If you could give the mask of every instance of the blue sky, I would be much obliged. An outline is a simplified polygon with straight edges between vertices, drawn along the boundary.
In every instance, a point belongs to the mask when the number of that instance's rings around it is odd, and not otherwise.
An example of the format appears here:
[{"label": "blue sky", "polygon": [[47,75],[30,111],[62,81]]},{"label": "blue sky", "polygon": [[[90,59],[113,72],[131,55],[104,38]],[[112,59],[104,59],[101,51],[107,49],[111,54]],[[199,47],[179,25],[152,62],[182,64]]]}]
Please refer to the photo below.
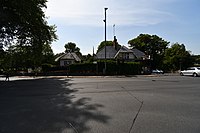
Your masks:
[{"label": "blue sky", "polygon": [[157,35],[172,44],[177,42],[185,45],[187,50],[191,51],[191,54],[200,54],[200,1],[198,0],[50,0],[47,4],[47,8],[45,11],[49,24],[55,24],[57,27],[57,34],[59,38],[57,41],[52,43],[52,48],[55,54],[56,53],[64,52],[64,45],[69,42],[75,42],[80,49],[82,54],[92,54],[94,46],[96,52],[98,46],[100,42],[104,40],[104,8],[107,7],[107,40],[113,40],[113,26],[115,23],[115,33],[117,37],[119,44],[123,45],[128,46],[127,42],[131,39],[136,38],[139,34],[143,33],[144,34]]}]

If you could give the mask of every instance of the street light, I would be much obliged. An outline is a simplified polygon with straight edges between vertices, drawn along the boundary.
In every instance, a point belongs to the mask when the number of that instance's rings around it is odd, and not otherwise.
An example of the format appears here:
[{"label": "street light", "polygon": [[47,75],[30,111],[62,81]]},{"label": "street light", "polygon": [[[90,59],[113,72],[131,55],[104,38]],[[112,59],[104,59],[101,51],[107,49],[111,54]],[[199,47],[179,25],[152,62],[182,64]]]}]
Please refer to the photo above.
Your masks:
[{"label": "street light", "polygon": [[104,70],[106,75],[106,41],[107,43],[106,36],[106,12],[108,9],[109,8],[104,8],[105,12],[105,19],[103,20],[105,23],[105,69]]}]

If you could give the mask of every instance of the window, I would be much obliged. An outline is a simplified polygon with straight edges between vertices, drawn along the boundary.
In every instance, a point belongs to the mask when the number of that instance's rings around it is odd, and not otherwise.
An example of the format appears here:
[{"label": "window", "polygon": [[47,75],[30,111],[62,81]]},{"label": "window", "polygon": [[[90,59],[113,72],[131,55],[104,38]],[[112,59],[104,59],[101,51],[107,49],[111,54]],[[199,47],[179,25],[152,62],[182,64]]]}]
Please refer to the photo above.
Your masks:
[{"label": "window", "polygon": [[64,61],[64,66],[70,65],[72,62],[70,61]]},{"label": "window", "polygon": [[186,70],[195,70],[195,68],[189,68]]},{"label": "window", "polygon": [[129,53],[126,53],[126,59],[129,59]]}]

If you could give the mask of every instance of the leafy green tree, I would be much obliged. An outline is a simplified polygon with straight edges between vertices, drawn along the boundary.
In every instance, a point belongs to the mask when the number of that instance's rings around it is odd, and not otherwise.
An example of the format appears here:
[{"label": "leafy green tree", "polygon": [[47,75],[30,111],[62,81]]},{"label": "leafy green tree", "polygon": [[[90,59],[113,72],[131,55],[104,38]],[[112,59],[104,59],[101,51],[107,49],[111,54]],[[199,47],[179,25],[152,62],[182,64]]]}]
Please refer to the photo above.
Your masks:
[{"label": "leafy green tree", "polygon": [[82,57],[82,53],[80,52],[80,48],[77,47],[75,43],[71,42],[67,42],[69,43],[65,44],[64,48],[65,46],[65,52],[74,52],[80,57]]},{"label": "leafy green tree", "polygon": [[193,61],[194,59],[194,63],[196,66],[200,66],[200,55],[192,55]]},{"label": "leafy green tree", "polygon": [[43,56],[42,61],[43,65],[44,63],[53,64],[54,64],[55,60],[53,51],[50,45],[46,44],[44,46],[43,44],[42,56],[43,54],[42,58]]},{"label": "leafy green tree", "polygon": [[0,3],[0,18],[1,16],[0,23],[0,43],[2,43],[5,47],[7,44],[11,44],[15,43],[22,45],[42,45],[45,43],[49,44],[50,43],[55,39],[58,37],[55,34],[55,26],[49,26],[47,23],[44,12],[44,8],[46,8],[46,4],[47,0],[1,0]]},{"label": "leafy green tree", "polygon": [[[51,45],[43,45],[42,50],[40,57],[41,59],[38,61],[36,57],[35,59],[35,52],[32,46],[27,46],[13,45],[9,47],[8,48],[2,55],[4,55],[1,59],[2,66],[0,67],[3,68],[5,70],[11,69],[14,70],[27,70],[27,68],[35,68],[41,66],[43,64],[53,64],[54,62],[54,55],[52,50],[50,46]],[[37,62],[40,62],[40,65],[38,66],[36,64]]]},{"label": "leafy green tree", "polygon": [[141,33],[138,37],[128,41],[128,43],[131,47],[136,48],[142,51],[143,52],[144,52],[148,55],[149,55],[152,60],[152,66],[153,70],[155,68],[161,68],[162,66],[162,62],[164,55],[165,50],[166,50],[169,43],[170,42],[168,42],[161,38],[156,35],[142,34]]},{"label": "leafy green tree", "polygon": [[[10,64],[10,67],[17,67],[34,66],[36,67],[41,65],[44,59],[43,58],[44,47],[48,45],[57,38],[56,33],[55,35],[56,30],[54,25],[48,25],[44,11],[45,8],[47,8],[46,5],[47,0],[1,0],[0,3],[0,43],[1,47],[7,47],[6,55],[3,66],[8,66],[5,64]],[[14,45],[14,47],[10,47],[10,45]]]},{"label": "leafy green tree", "polygon": [[163,60],[163,62],[166,70],[169,70],[174,71],[187,68],[187,67],[192,65],[193,64],[193,60],[192,59],[189,51],[186,51],[185,45],[183,44],[176,43],[172,45],[170,49],[169,47],[165,52],[164,62]]},{"label": "leafy green tree", "polygon": [[69,43],[65,44],[64,48],[65,46],[65,52],[80,52],[80,48],[77,47],[76,44],[72,42],[67,42]]},{"label": "leafy green tree", "polygon": [[93,62],[94,61],[94,57],[90,54],[89,54],[85,56],[84,55],[83,61],[86,62]]}]

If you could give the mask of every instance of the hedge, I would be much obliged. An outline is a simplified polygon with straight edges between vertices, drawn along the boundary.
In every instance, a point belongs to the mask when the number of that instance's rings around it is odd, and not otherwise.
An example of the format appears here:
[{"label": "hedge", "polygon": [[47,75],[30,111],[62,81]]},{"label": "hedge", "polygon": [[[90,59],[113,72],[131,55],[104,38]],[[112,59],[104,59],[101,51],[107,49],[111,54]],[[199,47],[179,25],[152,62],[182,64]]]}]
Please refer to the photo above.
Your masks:
[{"label": "hedge", "polygon": [[[106,61],[106,74],[109,75],[119,75],[124,74],[131,75],[140,74],[141,72],[141,68],[142,68],[140,63],[136,62],[120,63],[115,62],[117,61]],[[105,62],[104,62],[100,61],[102,62],[97,62],[97,64],[89,63],[76,64],[70,65],[70,66],[69,70],[71,74],[99,74],[99,75],[103,74],[103,71],[105,67]]]},{"label": "hedge", "polygon": [[[43,72],[46,74],[51,73],[51,75],[54,73],[59,73],[59,75],[65,74],[74,75],[101,75],[105,74],[103,72],[105,68],[105,61],[99,61],[95,63],[85,63],[71,64],[70,66],[60,67],[52,67],[49,65],[43,65]],[[130,62],[120,63],[115,61],[109,60],[107,60],[106,63],[106,75],[133,75],[140,74],[142,66],[141,63],[137,62]]]}]

